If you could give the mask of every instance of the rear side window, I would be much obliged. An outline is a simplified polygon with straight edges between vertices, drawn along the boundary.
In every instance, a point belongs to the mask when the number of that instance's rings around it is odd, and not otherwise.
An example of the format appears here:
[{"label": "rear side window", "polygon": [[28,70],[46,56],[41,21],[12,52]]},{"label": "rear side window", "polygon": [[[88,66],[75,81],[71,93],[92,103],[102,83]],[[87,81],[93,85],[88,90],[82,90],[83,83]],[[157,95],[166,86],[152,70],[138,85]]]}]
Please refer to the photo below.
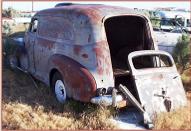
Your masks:
[{"label": "rear side window", "polygon": [[139,69],[152,68],[156,68],[167,67],[171,67],[172,65],[172,63],[169,57],[164,55],[147,55],[143,56],[139,56],[132,59],[133,60],[133,64],[135,68],[135,69]]},{"label": "rear side window", "polygon": [[39,26],[40,24],[39,31],[39,35],[43,37],[46,37],[57,40],[73,40],[73,29],[70,21],[68,20],[63,19],[65,18],[59,17],[52,17],[48,16],[50,17],[43,17],[43,18],[40,23]]}]

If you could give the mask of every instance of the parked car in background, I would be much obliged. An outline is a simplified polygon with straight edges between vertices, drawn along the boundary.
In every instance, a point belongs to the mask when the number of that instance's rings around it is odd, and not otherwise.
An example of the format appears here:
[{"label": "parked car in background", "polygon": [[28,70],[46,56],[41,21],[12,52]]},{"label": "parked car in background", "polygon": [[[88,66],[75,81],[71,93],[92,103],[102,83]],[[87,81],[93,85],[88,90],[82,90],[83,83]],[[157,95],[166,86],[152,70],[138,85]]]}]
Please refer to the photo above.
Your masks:
[{"label": "parked car in background", "polygon": [[[181,29],[187,32],[190,32],[191,30],[191,23],[190,12],[176,11],[156,11],[156,13],[160,16],[161,20],[161,29],[168,32],[172,31],[177,25],[177,24],[183,28]],[[175,22],[177,23],[174,23]]]},{"label": "parked car in background", "polygon": [[171,55],[173,52],[173,50],[176,45],[178,41],[178,38],[182,36],[182,34],[189,34],[191,30],[190,31],[191,27],[190,12],[176,11],[164,11],[158,10],[160,11],[155,11],[155,12],[160,19],[160,27],[158,28],[154,28],[155,39],[159,49],[165,51],[169,52]]},{"label": "parked car in background", "polygon": [[173,51],[178,41],[178,38],[182,36],[183,33],[181,31],[183,30],[179,29],[177,34],[177,32],[172,32],[176,30],[172,30],[171,32],[166,32],[162,30],[154,31],[156,43],[157,43],[159,50],[162,50],[167,52],[171,54],[173,54]]},{"label": "parked car in background", "polygon": [[40,11],[33,16],[30,26],[25,35],[25,40],[23,46],[20,46],[18,51],[11,58],[11,65],[24,71],[29,73],[52,88],[58,101],[64,103],[70,98],[84,102],[90,102],[101,105],[118,107],[134,105],[143,114],[144,122],[148,127],[152,128],[152,119],[156,112],[167,111],[171,111],[181,106],[186,105],[186,98],[183,86],[172,57],[169,53],[163,51],[159,51],[153,39],[153,30],[149,19],[143,15],[138,13],[133,10],[125,8],[101,5],[66,5]]}]

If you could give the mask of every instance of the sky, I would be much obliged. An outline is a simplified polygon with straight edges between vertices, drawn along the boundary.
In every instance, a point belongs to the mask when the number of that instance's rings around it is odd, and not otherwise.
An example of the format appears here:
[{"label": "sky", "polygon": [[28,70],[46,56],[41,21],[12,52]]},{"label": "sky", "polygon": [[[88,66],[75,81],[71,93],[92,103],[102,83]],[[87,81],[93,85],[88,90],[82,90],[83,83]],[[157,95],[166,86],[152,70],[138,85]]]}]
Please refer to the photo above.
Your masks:
[{"label": "sky", "polygon": [[[125,1],[121,2],[115,1],[105,2],[107,1],[97,2],[83,1],[77,2],[75,1],[71,3],[80,3],[86,4],[90,3],[95,4],[101,4],[112,5],[126,7],[130,8],[147,9],[152,9],[158,7],[174,7],[179,9],[183,9],[190,10],[190,2],[188,1],[158,1],[154,2],[148,1],[143,2],[137,1],[136,2],[130,1]],[[19,1],[16,2],[12,1],[3,1],[3,9],[5,9],[9,7],[11,7],[17,10],[26,11],[31,11],[32,9],[32,2],[28,1],[27,2]],[[57,3],[61,3],[61,1],[55,2],[57,1],[51,2],[47,2],[49,1],[44,2],[40,1],[42,2],[35,2],[33,3],[33,7],[34,11],[38,11],[43,9],[50,8],[54,7]],[[68,1],[65,1],[63,2],[67,2]],[[71,1],[69,2],[70,4],[71,2]]]}]

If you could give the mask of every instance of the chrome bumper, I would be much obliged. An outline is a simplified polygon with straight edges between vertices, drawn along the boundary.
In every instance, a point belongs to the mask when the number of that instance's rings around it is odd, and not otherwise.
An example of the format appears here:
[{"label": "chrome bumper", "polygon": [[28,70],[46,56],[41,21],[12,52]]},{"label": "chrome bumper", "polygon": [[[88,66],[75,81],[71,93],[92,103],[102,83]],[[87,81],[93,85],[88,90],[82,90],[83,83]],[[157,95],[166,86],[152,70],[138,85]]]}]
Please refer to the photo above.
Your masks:
[{"label": "chrome bumper", "polygon": [[102,96],[94,97],[91,99],[91,103],[105,106],[112,106],[110,105],[116,106],[116,103],[122,102],[124,100],[122,96],[123,95],[118,95],[114,96],[110,95],[106,95]]}]

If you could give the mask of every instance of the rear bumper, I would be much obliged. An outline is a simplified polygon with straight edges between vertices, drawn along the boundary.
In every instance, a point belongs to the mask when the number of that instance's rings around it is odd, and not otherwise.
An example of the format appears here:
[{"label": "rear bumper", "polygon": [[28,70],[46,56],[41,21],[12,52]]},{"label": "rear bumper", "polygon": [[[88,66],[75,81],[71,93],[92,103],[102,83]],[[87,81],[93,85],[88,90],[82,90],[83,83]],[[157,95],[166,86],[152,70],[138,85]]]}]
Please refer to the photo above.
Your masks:
[{"label": "rear bumper", "polygon": [[122,95],[103,95],[105,96],[100,96],[94,97],[91,99],[91,103],[100,105],[105,106],[110,106],[119,107],[123,107],[127,105],[127,101],[124,99]]}]

